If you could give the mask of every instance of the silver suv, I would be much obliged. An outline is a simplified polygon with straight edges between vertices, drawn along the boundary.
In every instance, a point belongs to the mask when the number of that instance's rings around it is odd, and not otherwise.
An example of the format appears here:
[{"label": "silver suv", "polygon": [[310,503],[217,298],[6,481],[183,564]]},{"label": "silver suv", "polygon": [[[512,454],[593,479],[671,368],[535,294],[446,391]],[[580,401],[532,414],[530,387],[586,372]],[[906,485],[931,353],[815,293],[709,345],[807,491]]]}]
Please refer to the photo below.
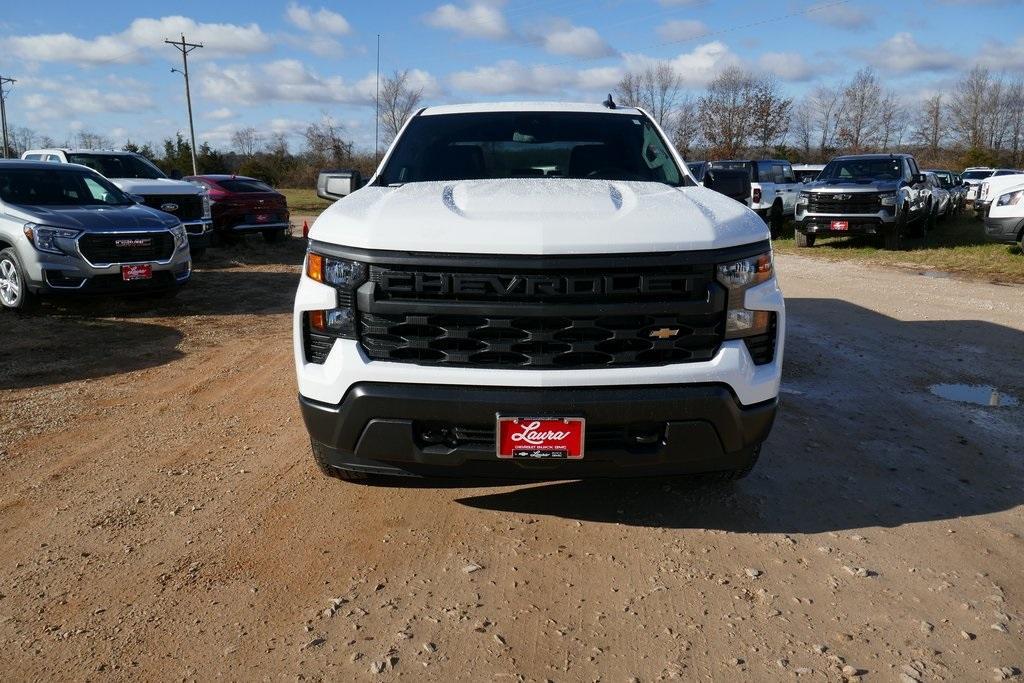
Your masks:
[{"label": "silver suv", "polygon": [[34,161],[0,161],[0,305],[6,309],[26,310],[36,303],[41,294],[64,293],[148,292],[173,293],[191,277],[191,262],[187,233],[178,218],[147,207],[89,168],[72,164],[58,165]]}]

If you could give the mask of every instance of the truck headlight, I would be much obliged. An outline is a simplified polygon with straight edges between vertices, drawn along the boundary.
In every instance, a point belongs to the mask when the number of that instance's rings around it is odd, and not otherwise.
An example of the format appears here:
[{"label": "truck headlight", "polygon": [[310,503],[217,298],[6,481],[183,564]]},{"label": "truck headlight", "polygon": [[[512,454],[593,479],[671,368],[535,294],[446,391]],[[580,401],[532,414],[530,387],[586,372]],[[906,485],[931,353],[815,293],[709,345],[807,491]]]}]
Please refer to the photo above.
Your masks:
[{"label": "truck headlight", "polygon": [[207,220],[211,219],[212,215],[212,205],[210,197],[208,192],[202,192],[202,218]]},{"label": "truck headlight", "polygon": [[1024,199],[1024,190],[1019,190],[1017,191],[1001,195],[995,204],[1000,207],[1005,206],[1014,206],[1020,204]]},{"label": "truck headlight", "polygon": [[805,205],[809,203],[810,196],[810,192],[800,191],[796,204],[801,205]]},{"label": "truck headlight", "polygon": [[893,207],[896,205],[897,193],[893,192],[887,193],[880,194],[880,202],[882,206]]},{"label": "truck headlight", "polygon": [[728,289],[728,300],[725,339],[737,339],[767,333],[771,322],[771,312],[745,309],[745,292],[752,287],[771,280],[774,276],[772,251],[760,255],[724,264],[717,265],[717,280]]},{"label": "truck headlight", "polygon": [[25,235],[37,250],[49,253],[75,255],[75,248],[69,243],[81,234],[80,230],[43,226],[32,223],[27,223],[22,227]]},{"label": "truck headlight", "polygon": [[188,244],[188,236],[186,230],[183,225],[179,223],[176,227],[172,227],[170,231],[174,239],[176,249],[182,248]]},{"label": "truck headlight", "polygon": [[342,338],[353,339],[357,338],[356,316],[354,296],[355,290],[367,281],[368,269],[365,263],[308,252],[306,263],[306,275],[315,281],[335,287],[338,292],[337,307],[332,309],[308,311],[306,320],[310,331]]}]

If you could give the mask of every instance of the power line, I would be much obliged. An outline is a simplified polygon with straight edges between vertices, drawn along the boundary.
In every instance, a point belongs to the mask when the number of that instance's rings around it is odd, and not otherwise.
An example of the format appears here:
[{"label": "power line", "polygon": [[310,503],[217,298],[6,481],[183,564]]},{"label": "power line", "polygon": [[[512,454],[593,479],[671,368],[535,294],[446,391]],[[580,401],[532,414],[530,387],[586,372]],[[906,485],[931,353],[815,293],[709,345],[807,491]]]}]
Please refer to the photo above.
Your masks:
[{"label": "power line", "polygon": [[193,171],[193,175],[198,175],[198,171],[196,159],[196,143],[194,129],[190,90],[188,62],[187,58],[189,53],[196,49],[204,47],[198,43],[187,43],[184,34],[181,34],[180,42],[176,41],[166,40],[164,42],[175,47],[181,53],[183,61],[183,72],[173,68],[170,71],[180,73],[184,76],[189,123],[191,144],[191,156]]},{"label": "power line", "polygon": [[17,82],[16,79],[0,76],[0,126],[2,126],[2,139],[3,145],[2,158],[7,159],[9,147],[7,122],[6,115],[6,97],[9,89],[5,91],[4,86],[10,84]]}]

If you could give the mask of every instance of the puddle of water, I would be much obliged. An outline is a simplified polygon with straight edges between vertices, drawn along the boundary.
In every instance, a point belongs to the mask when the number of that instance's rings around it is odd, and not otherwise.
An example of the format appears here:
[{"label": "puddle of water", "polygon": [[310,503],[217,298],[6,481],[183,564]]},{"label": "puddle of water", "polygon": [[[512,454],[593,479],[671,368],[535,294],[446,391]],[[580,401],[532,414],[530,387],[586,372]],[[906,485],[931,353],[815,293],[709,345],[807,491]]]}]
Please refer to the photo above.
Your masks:
[{"label": "puddle of water", "polygon": [[1019,405],[1018,399],[1012,395],[1001,392],[997,388],[987,385],[947,384],[938,384],[928,387],[931,393],[944,399],[990,407],[1010,407]]}]

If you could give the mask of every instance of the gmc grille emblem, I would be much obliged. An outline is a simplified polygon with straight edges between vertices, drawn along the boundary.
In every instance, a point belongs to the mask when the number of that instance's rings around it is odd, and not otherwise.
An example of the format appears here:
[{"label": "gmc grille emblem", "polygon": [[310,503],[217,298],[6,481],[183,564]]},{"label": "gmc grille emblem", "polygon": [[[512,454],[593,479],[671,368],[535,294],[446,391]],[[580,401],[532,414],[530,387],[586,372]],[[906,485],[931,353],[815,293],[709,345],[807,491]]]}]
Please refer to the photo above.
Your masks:
[{"label": "gmc grille emblem", "polygon": [[173,212],[179,210],[179,205],[175,203],[171,203],[167,203],[161,204],[160,209],[165,212]]},{"label": "gmc grille emblem", "polygon": [[114,239],[114,246],[117,248],[137,248],[150,247],[153,241],[149,238],[134,238],[132,239]]},{"label": "gmc grille emblem", "polygon": [[535,296],[555,297],[568,296],[649,294],[647,295],[674,295],[691,293],[694,283],[690,280],[695,276],[684,274],[647,274],[625,273],[610,275],[591,276],[483,274],[460,274],[425,272],[385,271],[378,277],[378,285],[385,293],[397,295],[410,294],[472,296],[484,297]]}]

